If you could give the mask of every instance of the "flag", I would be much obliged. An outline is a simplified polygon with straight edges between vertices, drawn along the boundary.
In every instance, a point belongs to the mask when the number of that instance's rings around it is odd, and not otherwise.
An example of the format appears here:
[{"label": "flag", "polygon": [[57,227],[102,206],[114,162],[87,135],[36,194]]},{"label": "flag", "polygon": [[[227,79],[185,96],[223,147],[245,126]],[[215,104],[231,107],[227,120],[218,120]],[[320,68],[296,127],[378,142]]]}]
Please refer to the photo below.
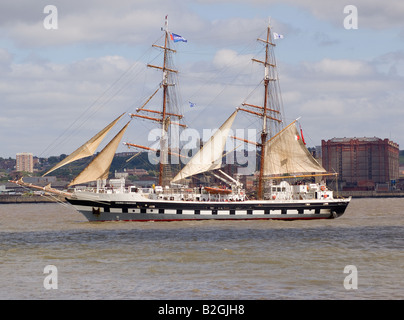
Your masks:
[{"label": "flag", "polygon": [[302,128],[300,126],[301,138],[302,136],[302,141],[304,144],[305,146],[306,144],[303,134]]},{"label": "flag", "polygon": [[196,104],[190,101],[189,102],[190,107],[195,107],[196,105]]},{"label": "flag", "polygon": [[274,32],[273,35],[274,35],[274,39],[282,39],[285,37],[282,35]]},{"label": "flag", "polygon": [[175,42],[180,42],[178,41],[187,42],[187,40],[181,36],[173,33],[171,33],[171,40]]}]

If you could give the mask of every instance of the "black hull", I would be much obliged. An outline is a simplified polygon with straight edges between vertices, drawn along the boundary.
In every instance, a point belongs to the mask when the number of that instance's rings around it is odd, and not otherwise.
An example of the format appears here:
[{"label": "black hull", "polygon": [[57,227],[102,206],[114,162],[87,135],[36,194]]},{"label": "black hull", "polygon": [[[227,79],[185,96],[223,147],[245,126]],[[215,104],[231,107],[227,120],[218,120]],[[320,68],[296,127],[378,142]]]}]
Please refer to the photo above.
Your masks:
[{"label": "black hull", "polygon": [[261,201],[221,202],[198,202],[176,201],[122,201],[118,202],[110,201],[97,201],[73,199],[66,199],[70,203],[90,221],[170,221],[193,220],[266,220],[272,219],[279,220],[320,219],[330,219],[339,217],[345,212],[346,208],[349,203],[349,199],[341,200],[317,201],[287,201],[283,202]]}]

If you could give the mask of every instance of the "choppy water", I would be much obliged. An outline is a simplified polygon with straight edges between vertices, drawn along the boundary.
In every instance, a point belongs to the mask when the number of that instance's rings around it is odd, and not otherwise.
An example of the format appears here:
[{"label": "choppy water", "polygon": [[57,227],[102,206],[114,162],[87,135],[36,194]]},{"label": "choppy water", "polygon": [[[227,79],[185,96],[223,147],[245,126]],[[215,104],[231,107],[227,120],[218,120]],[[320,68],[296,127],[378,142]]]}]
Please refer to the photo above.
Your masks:
[{"label": "choppy water", "polygon": [[[333,220],[299,221],[204,221],[182,222],[115,222],[89,223],[71,207],[58,204],[38,204],[0,205],[0,299],[256,299],[404,299],[404,199],[354,199],[343,217]],[[44,285],[44,268],[48,265],[57,266],[58,289],[45,290]],[[346,290],[343,280],[350,275],[343,272],[346,265],[354,265],[357,269],[357,289]]]}]

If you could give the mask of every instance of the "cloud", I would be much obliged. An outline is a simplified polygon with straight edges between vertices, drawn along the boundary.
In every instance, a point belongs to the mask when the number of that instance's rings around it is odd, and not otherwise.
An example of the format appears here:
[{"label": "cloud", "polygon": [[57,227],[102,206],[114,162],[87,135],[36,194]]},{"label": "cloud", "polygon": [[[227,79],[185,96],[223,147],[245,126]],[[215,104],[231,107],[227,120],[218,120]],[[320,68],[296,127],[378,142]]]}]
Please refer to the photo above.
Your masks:
[{"label": "cloud", "polygon": [[313,37],[314,40],[321,46],[331,46],[336,45],[340,43],[340,40],[336,39],[333,39],[330,35],[323,32],[316,32]]},{"label": "cloud", "polygon": [[[401,1],[388,0],[384,1],[374,0],[359,0],[351,1],[339,0],[333,1],[311,0],[251,0],[248,4],[258,6],[271,5],[279,4],[293,6],[308,11],[315,17],[324,21],[327,21],[335,25],[343,27],[343,20],[348,15],[343,12],[346,5],[354,5],[358,8],[359,28],[364,28],[381,30],[388,28],[403,28],[402,19],[404,15],[404,3]],[[199,0],[199,2],[206,3],[244,3],[244,0]]]},{"label": "cloud", "polygon": [[108,0],[68,1],[56,0],[51,3],[57,8],[58,18],[58,30],[45,30],[43,23],[48,14],[43,12],[45,7],[50,2],[42,0],[37,1],[21,0],[0,3],[0,29],[5,36],[19,46],[24,48],[31,47],[40,47],[66,45],[85,43],[86,45],[93,44],[119,43],[130,44],[136,44],[143,43],[151,38],[155,38],[164,22],[164,17],[168,14],[174,22],[173,26],[191,31],[200,26],[199,17],[186,9],[187,5],[175,5],[185,1],[153,1],[139,0],[135,2],[127,0],[107,1]]},{"label": "cloud", "polygon": [[319,75],[323,75],[327,77],[359,77],[370,76],[374,72],[372,67],[367,64],[366,62],[357,60],[355,61],[346,59],[338,60],[326,58],[318,62],[311,63],[307,62],[304,63],[303,66],[309,73],[313,72]]},{"label": "cloud", "polygon": [[[305,61],[298,65],[289,65],[284,68],[285,75],[281,83],[286,114],[289,118],[302,117],[301,122],[304,124],[313,145],[319,145],[322,139],[329,139],[334,137],[375,136],[382,138],[390,138],[390,133],[393,141],[399,142],[401,138],[400,128],[404,113],[403,105],[404,97],[400,89],[404,83],[404,76],[391,77],[385,70],[380,70],[373,61],[363,61],[343,59],[331,59],[327,58],[317,62],[311,62]],[[402,56],[398,54],[392,55],[397,59]],[[384,60],[383,56],[376,59],[376,61]]]},{"label": "cloud", "polygon": [[224,49],[217,51],[215,56],[213,60],[213,63],[216,67],[221,68],[233,68],[241,66],[239,65],[244,65],[244,66],[250,63],[252,56],[253,55],[239,55],[236,51],[227,49]]},{"label": "cloud", "polygon": [[9,68],[12,60],[12,54],[10,54],[7,50],[0,48],[0,72],[3,73],[4,73],[11,70]]},{"label": "cloud", "polygon": [[63,11],[59,14],[58,25],[58,29],[54,30],[48,30],[44,28],[42,18],[35,21],[22,21],[14,23],[12,28],[8,29],[8,37],[13,39],[18,44],[25,47],[65,45],[83,43],[108,43],[112,42],[129,43],[141,43],[147,39],[150,34],[150,30],[158,30],[158,25],[162,20],[162,15],[155,11],[147,10],[138,10],[120,15],[110,15],[108,11],[102,12],[94,12],[90,15],[85,13],[79,13],[71,15],[63,15]]},{"label": "cloud", "polygon": [[[251,34],[260,34],[267,22],[267,18],[254,17],[250,18],[236,17],[221,19],[208,20],[192,9],[188,1],[180,0],[167,2],[159,0],[149,1],[138,1],[120,0],[112,2],[104,0],[80,2],[76,0],[67,2],[59,0],[52,2],[58,11],[58,30],[48,30],[44,28],[43,22],[47,15],[43,10],[48,3],[47,1],[37,1],[20,0],[10,3],[0,3],[0,30],[17,45],[24,48],[31,47],[43,47],[62,46],[85,43],[86,45],[95,44],[100,44],[104,45],[109,43],[130,45],[143,44],[150,40],[158,38],[160,29],[164,24],[164,17],[168,14],[170,30],[184,35],[200,45],[240,45],[240,39],[245,42]],[[284,24],[278,23],[281,27],[287,28]]]},{"label": "cloud", "polygon": [[22,63],[8,60],[7,68],[8,72],[0,76],[0,103],[2,114],[2,120],[8,124],[0,127],[0,134],[2,138],[13,137],[14,143],[7,147],[10,156],[22,149],[29,147],[39,154],[59,136],[68,129],[72,132],[76,131],[71,144],[61,144],[53,151],[63,153],[72,151],[74,147],[79,145],[83,139],[88,138],[104,125],[108,123],[113,116],[131,109],[134,102],[134,97],[142,97],[140,88],[144,88],[141,75],[143,69],[136,63],[119,56],[105,56],[98,58],[90,58],[66,64],[60,64],[51,62],[35,63],[28,62]]}]

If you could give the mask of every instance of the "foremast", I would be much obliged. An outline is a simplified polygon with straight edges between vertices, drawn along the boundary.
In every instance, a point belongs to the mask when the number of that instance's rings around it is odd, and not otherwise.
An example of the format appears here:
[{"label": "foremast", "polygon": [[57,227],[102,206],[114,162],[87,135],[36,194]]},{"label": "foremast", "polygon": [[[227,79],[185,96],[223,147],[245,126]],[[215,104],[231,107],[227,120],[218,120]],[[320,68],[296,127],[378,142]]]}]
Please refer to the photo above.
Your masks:
[{"label": "foremast", "polygon": [[[170,125],[176,125],[182,127],[187,127],[179,122],[183,117],[179,112],[169,112],[169,86],[175,86],[175,83],[171,83],[170,78],[170,74],[176,74],[179,72],[173,69],[170,64],[172,52],[173,53],[177,52],[170,47],[170,32],[168,28],[168,15],[165,18],[165,25],[162,29],[164,32],[164,46],[153,44],[152,46],[160,49],[164,51],[163,65],[159,66],[148,64],[147,67],[162,70],[162,81],[159,87],[140,108],[137,109],[135,114],[130,114],[131,118],[136,117],[158,122],[161,126],[160,149],[158,150],[149,147],[128,143],[124,143],[129,147],[133,147],[140,148],[151,151],[160,151],[159,172],[159,179],[158,184],[161,186],[169,185],[171,177],[171,172],[168,157],[169,154],[179,157],[177,153],[169,151],[168,140],[168,133]],[[162,88],[162,106],[160,110],[145,109],[146,106]],[[138,114],[141,112],[151,113],[156,116],[152,117],[148,115]],[[172,121],[171,118],[175,118],[179,121]]]}]

